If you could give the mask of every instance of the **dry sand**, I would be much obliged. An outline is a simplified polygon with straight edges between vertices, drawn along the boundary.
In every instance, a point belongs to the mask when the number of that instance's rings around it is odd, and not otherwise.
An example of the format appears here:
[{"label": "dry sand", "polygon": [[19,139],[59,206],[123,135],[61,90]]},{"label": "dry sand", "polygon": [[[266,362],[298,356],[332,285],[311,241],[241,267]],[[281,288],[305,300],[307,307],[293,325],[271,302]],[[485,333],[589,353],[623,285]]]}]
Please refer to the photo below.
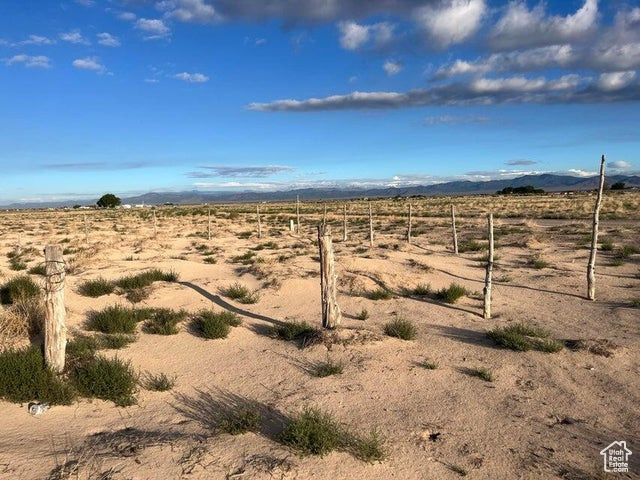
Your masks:
[{"label": "dry sand", "polygon": [[[131,361],[137,370],[175,375],[178,383],[171,392],[138,391],[138,405],[122,409],[102,400],[81,400],[71,406],[56,406],[38,417],[29,416],[26,406],[0,401],[0,479],[78,478],[143,479],[169,478],[216,479],[438,479],[473,478],[580,479],[603,478],[600,450],[615,440],[626,440],[631,451],[631,473],[611,478],[637,478],[640,473],[638,349],[640,310],[631,300],[640,297],[639,254],[630,255],[621,266],[612,266],[613,252],[598,253],[597,302],[585,300],[588,221],[496,219],[497,240],[493,319],[482,320],[483,251],[451,255],[447,218],[421,218],[414,210],[414,245],[405,243],[403,219],[377,218],[376,247],[368,248],[365,224],[353,225],[349,242],[342,243],[341,216],[332,217],[343,324],[334,342],[304,348],[269,336],[268,328],[277,322],[301,320],[320,325],[319,273],[313,226],[318,219],[304,218],[305,229],[299,237],[288,231],[289,215],[263,216],[264,239],[257,240],[253,216],[225,219],[219,209],[214,222],[212,241],[206,239],[206,216],[159,216],[159,235],[154,239],[149,217],[135,212],[91,213],[90,251],[68,255],[77,257],[74,272],[67,277],[66,297],[69,334],[82,329],[89,311],[128,301],[115,294],[92,299],[77,294],[78,284],[101,275],[109,280],[155,267],[179,272],[180,283],[157,283],[142,305],[197,310],[207,307],[239,311],[244,323],[223,340],[204,340],[183,325],[177,335],[163,336],[138,333],[138,340],[124,349],[105,353]],[[274,419],[299,412],[305,406],[320,407],[363,434],[377,428],[386,440],[387,459],[370,464],[338,451],[322,457],[300,456],[275,441],[276,428],[241,435],[213,434],[210,427],[217,412],[210,406],[233,401],[235,395],[257,400]],[[0,241],[0,282],[12,277],[5,255],[18,243],[41,250],[45,242],[62,241],[71,248],[83,248],[82,213],[74,212],[5,213]],[[498,349],[486,335],[488,329],[520,321],[546,328],[558,339],[605,340],[614,344],[608,357],[583,349],[552,354]],[[402,296],[402,290],[426,283],[436,290],[455,281],[473,292],[452,306],[431,299]],[[638,244],[639,222],[603,221],[602,230],[617,246]],[[237,281],[260,291],[259,303],[244,306],[222,296],[219,289]],[[383,324],[399,316],[413,321],[418,329],[417,339],[409,342],[383,335]],[[310,376],[309,367],[328,358],[345,363],[343,374],[323,378]],[[484,220],[477,218],[459,218],[460,239],[484,239]],[[278,245],[255,252],[266,261],[253,267],[232,263],[232,258],[271,240]],[[357,293],[383,284],[395,293],[393,299],[373,301]],[[495,380],[488,383],[467,373],[474,366],[491,369]],[[205,264],[197,245],[215,249],[216,264]],[[534,270],[526,262],[539,253],[550,266]],[[418,364],[427,358],[440,367],[429,371]],[[354,318],[365,307],[371,316],[365,321]]]}]

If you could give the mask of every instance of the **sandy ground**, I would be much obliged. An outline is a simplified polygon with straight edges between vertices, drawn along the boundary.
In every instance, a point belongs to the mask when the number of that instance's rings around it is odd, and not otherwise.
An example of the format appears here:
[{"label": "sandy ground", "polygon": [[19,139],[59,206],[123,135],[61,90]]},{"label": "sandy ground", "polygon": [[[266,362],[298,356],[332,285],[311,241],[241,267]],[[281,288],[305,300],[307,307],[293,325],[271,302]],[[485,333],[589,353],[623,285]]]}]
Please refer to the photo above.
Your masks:
[{"label": "sandy ground", "polygon": [[[610,478],[640,478],[640,388],[638,364],[640,309],[631,302],[640,297],[640,255],[634,254],[614,266],[614,252],[598,252],[597,302],[585,300],[588,221],[496,219],[497,242],[493,310],[495,319],[482,319],[483,251],[453,255],[447,218],[416,218],[412,246],[404,240],[404,219],[376,218],[376,245],[370,249],[364,221],[352,226],[348,242],[342,242],[341,216],[332,217],[340,291],[337,299],[345,316],[336,341],[307,348],[269,336],[269,327],[282,321],[302,320],[320,326],[319,270],[313,225],[320,219],[304,218],[300,237],[288,231],[289,215],[263,216],[264,239],[258,240],[252,215],[227,220],[217,211],[210,242],[206,237],[206,215],[172,216],[159,212],[157,238],[147,213],[89,214],[89,250],[85,249],[82,212],[5,213],[0,241],[0,282],[13,276],[5,255],[17,245],[41,250],[46,242],[60,242],[76,251],[66,258],[75,266],[67,278],[66,299],[70,335],[82,328],[89,311],[128,301],[115,294],[92,299],[77,294],[80,282],[100,276],[110,279],[156,267],[180,273],[180,283],[155,283],[151,295],[140,305],[186,309],[192,313],[206,306],[240,312],[244,323],[223,340],[204,340],[183,325],[178,335],[162,336],[139,333],[137,341],[122,350],[106,352],[130,361],[138,370],[175,375],[178,381],[172,392],[139,391],[136,406],[121,408],[100,400],[81,400],[71,406],[56,406],[37,418],[29,415],[25,406],[0,401],[0,479],[78,478],[145,479],[167,478],[218,479],[235,478],[268,479],[453,479],[458,478],[603,479],[601,449],[616,440],[625,440],[632,451],[630,472]],[[338,451],[322,457],[300,456],[275,440],[279,418],[297,413],[305,406],[321,407],[341,422],[364,434],[376,428],[386,438],[387,459],[370,464]],[[556,339],[610,341],[609,357],[581,349],[550,354],[499,349],[485,336],[488,329],[522,321],[549,329]],[[233,402],[238,396],[259,401],[274,426],[243,435],[213,434],[210,426],[217,411],[212,406]],[[403,289],[429,283],[434,290],[458,282],[473,293],[453,305],[402,294]],[[602,234],[617,246],[638,245],[640,222],[603,221]],[[383,335],[383,325],[398,316],[414,321],[419,331],[416,341],[405,341]],[[243,305],[226,298],[219,289],[238,281],[261,293],[257,304]],[[486,238],[484,219],[459,218],[460,241]],[[343,374],[318,379],[308,373],[311,366],[328,358],[345,363]],[[255,251],[265,262],[243,267],[232,258],[271,240],[276,247]],[[360,292],[383,285],[395,293],[390,300],[369,300]],[[473,366],[491,369],[495,380],[488,383],[467,373]],[[547,268],[534,269],[527,262],[536,254],[548,261]],[[201,244],[214,251],[215,264],[204,264]],[[440,367],[429,371],[418,364],[427,358]],[[371,316],[363,322],[355,317],[365,307]],[[29,266],[42,261],[36,254]]]}]

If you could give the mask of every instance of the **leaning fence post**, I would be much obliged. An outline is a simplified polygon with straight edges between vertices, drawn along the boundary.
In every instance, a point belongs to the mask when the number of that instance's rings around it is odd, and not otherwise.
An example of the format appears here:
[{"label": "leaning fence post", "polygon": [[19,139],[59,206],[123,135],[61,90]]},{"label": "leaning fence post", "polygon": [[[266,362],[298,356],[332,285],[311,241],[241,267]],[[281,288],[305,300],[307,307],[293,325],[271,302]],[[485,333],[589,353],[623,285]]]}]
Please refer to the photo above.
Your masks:
[{"label": "leaning fence post", "polygon": [[373,247],[374,243],[374,231],[373,227],[372,210],[371,202],[369,202],[369,234],[370,246]]},{"label": "leaning fence post", "polygon": [[408,220],[407,239],[407,241],[410,245],[412,242],[411,236],[412,230],[412,205],[413,204],[409,203]]},{"label": "leaning fence post", "polygon": [[337,302],[337,280],[335,272],[334,258],[331,235],[331,229],[330,225],[323,224],[318,227],[318,238],[320,265],[322,316],[322,324],[323,328],[332,329],[336,328],[341,322],[341,312]]},{"label": "leaning fence post", "polygon": [[457,234],[456,230],[455,213],[455,207],[452,203],[451,206],[451,219],[452,223],[453,239],[453,244],[454,254],[458,256],[458,249]]},{"label": "leaning fence post", "polygon": [[587,276],[588,300],[595,300],[595,265],[597,245],[599,222],[599,213],[601,205],[605,176],[605,155],[602,155],[600,168],[599,187],[595,206],[592,229],[591,249],[587,269]]},{"label": "leaning fence post", "polygon": [[492,282],[492,275],[494,256],[494,246],[493,223],[493,215],[490,213],[487,218],[488,218],[488,255],[486,269],[484,293],[484,305],[483,316],[486,320],[491,318],[491,304]]},{"label": "leaning fence post", "polygon": [[64,370],[66,341],[66,315],[64,299],[65,269],[62,246],[50,245],[45,247],[45,270],[46,274],[45,293],[45,319],[44,338],[45,362],[55,373],[60,373]]}]

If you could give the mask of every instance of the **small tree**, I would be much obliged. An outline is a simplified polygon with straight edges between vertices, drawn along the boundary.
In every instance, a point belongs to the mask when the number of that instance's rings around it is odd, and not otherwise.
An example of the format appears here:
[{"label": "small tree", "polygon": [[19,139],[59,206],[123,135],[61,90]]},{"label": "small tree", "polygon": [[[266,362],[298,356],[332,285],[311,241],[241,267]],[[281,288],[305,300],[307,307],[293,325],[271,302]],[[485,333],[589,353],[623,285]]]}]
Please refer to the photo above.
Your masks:
[{"label": "small tree", "polygon": [[109,193],[102,196],[96,203],[98,207],[107,208],[114,208],[121,204],[121,199],[114,195]]},{"label": "small tree", "polygon": [[624,190],[625,188],[625,183],[623,182],[617,182],[610,186],[611,190]]}]

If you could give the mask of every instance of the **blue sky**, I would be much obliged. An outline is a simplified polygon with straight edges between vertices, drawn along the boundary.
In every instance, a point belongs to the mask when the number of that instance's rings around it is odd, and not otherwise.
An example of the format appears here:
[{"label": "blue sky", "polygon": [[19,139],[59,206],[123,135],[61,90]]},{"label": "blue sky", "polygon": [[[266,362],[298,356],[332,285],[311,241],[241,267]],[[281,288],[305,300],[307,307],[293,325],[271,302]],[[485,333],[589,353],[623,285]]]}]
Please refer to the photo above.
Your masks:
[{"label": "blue sky", "polygon": [[607,153],[609,172],[637,173],[640,163],[640,3],[631,1],[564,0],[495,2],[486,0],[41,0],[0,3],[0,202],[93,198],[109,191],[123,196],[152,191],[214,191],[283,189],[316,186],[365,186],[426,184],[457,179],[480,180],[511,177],[534,172],[595,173],[601,153]]}]

